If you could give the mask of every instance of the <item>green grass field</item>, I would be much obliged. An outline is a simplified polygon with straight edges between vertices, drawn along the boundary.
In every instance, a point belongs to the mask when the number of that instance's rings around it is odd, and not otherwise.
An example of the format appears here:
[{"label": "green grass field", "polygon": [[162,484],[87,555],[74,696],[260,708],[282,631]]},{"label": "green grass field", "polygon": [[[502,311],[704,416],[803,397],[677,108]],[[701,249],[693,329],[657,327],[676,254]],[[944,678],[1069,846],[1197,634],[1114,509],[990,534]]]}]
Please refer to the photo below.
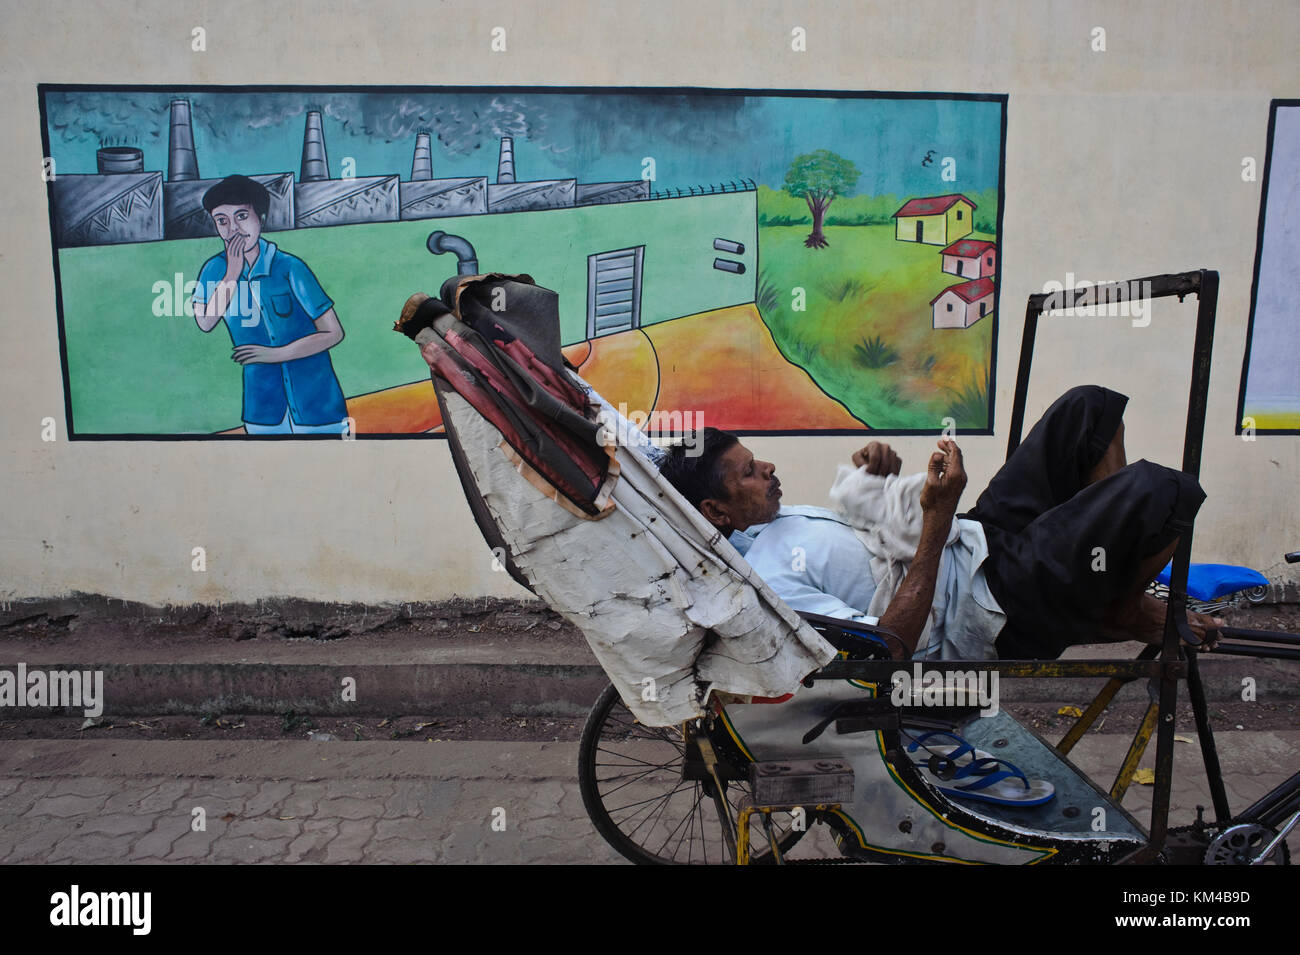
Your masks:
[{"label": "green grass field", "polygon": [[[988,384],[993,324],[988,316],[967,329],[933,329],[929,299],[963,279],[941,271],[940,247],[895,240],[893,225],[829,226],[823,230],[830,247],[817,250],[803,247],[810,225],[760,226],[759,308],[784,356],[807,370],[817,383],[873,428],[885,430],[942,430],[945,416],[954,418],[958,429],[988,428]],[[805,289],[805,311],[793,311],[793,289]],[[994,239],[990,233],[973,233],[969,238]]]}]

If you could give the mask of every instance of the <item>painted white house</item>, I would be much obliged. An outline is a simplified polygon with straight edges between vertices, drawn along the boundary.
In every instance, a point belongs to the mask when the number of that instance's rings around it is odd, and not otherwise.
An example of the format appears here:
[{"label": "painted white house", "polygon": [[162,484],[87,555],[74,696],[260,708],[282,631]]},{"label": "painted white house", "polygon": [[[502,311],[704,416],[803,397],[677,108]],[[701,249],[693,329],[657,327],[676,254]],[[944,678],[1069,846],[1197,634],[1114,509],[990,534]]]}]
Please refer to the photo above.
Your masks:
[{"label": "painted white house", "polygon": [[967,328],[994,310],[994,281],[992,277],[984,277],[946,288],[930,302],[933,316],[933,328]]},{"label": "painted white house", "polygon": [[956,242],[941,250],[942,260],[942,271],[969,279],[975,279],[995,275],[997,250],[995,243],[989,241],[965,239]]}]

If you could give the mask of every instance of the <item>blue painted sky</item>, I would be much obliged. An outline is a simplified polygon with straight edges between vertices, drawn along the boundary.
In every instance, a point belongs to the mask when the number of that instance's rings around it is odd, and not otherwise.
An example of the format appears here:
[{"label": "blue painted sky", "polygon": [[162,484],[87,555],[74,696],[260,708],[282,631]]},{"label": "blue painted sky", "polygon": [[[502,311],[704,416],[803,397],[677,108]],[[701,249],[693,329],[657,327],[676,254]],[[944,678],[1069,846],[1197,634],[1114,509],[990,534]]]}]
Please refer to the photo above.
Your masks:
[{"label": "blue painted sky", "polygon": [[[584,183],[641,178],[643,157],[655,159],[657,188],[683,188],[746,177],[779,189],[790,162],[800,154],[828,148],[852,160],[862,173],[855,192],[907,196],[997,188],[1000,160],[1000,103],[975,101],[721,95],[683,93],[411,92],[336,93],[320,89],[307,92],[52,91],[46,95],[50,142],[58,173],[95,173],[95,150],[101,145],[132,145],[143,149],[146,169],[167,172],[168,104],[174,97],[191,100],[200,173],[205,179],[240,173],[299,172],[306,109],[322,109],[331,176],[341,175],[344,156],[355,160],[355,176],[396,174],[409,179],[416,131],[432,132],[434,177],[486,176],[495,181],[499,137],[514,136],[517,179],[576,178]],[[948,155],[956,159],[957,182],[940,181],[940,160]],[[920,162],[933,149],[931,165]]]}]

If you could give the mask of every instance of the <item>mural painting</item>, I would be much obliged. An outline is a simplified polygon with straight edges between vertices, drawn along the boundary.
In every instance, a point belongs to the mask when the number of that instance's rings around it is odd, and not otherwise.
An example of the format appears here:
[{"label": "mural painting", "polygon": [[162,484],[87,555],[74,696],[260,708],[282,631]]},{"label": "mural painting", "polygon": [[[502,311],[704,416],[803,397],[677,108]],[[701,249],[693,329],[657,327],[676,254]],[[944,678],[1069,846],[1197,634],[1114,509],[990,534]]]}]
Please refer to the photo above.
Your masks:
[{"label": "mural painting", "polygon": [[934,433],[946,428],[991,433],[1006,97],[987,95],[796,93],[694,90],[150,88],[42,86],[40,91],[69,433],[78,438],[260,437],[267,435],[435,436],[442,428],[426,369],[391,327],[409,293],[433,292],[456,270],[455,256],[429,254],[431,232],[472,245],[482,272],[524,273],[559,293],[564,351],[586,380],[657,434],[705,424],[745,433]]},{"label": "mural painting", "polygon": [[1239,400],[1237,433],[1300,434],[1300,336],[1297,332],[1292,282],[1300,236],[1300,100],[1276,100],[1271,103],[1267,155],[1265,164],[1250,319]]}]

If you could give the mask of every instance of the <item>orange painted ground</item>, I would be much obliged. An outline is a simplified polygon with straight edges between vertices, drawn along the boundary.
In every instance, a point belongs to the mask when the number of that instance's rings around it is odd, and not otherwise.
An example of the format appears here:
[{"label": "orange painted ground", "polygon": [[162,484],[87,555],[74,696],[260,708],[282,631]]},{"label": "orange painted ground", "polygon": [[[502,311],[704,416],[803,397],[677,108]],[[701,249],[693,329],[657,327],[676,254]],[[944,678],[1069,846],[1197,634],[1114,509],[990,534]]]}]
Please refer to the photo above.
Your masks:
[{"label": "orange painted ground", "polygon": [[[657,352],[661,384],[655,410],[703,413],[705,425],[732,431],[866,429],[866,425],[818,388],[807,372],[782,357],[754,304],[749,304],[700,314],[644,327]],[[611,402],[610,392],[588,379]]]},{"label": "orange painted ground", "polygon": [[[607,336],[564,349],[566,358],[578,367],[579,374],[616,408],[624,402],[629,410],[653,410],[661,382],[654,349],[643,328]],[[579,361],[584,348],[588,353],[586,360]]]},{"label": "orange painted ground", "polygon": [[[614,406],[625,405],[628,412],[691,413],[690,424],[745,431],[802,430],[866,430],[866,426],[818,388],[806,372],[783,358],[753,303],[706,312],[567,346],[563,351],[584,378]],[[431,381],[426,380],[347,399],[348,414],[355,419],[357,434],[396,434],[441,431],[442,425]],[[225,433],[241,433],[242,427]]]},{"label": "orange painted ground", "polygon": [[579,367],[580,375],[616,407],[623,403],[628,411],[659,412],[674,426],[690,412],[689,424],[713,426],[732,431],[866,429],[865,425],[818,388],[808,374],[782,357],[753,303],[698,314],[596,339],[564,349],[567,357]]},{"label": "orange painted ground", "polygon": [[442,428],[442,421],[432,382],[428,379],[421,381],[347,399],[348,414],[356,420],[356,434],[381,434],[418,433]]}]

